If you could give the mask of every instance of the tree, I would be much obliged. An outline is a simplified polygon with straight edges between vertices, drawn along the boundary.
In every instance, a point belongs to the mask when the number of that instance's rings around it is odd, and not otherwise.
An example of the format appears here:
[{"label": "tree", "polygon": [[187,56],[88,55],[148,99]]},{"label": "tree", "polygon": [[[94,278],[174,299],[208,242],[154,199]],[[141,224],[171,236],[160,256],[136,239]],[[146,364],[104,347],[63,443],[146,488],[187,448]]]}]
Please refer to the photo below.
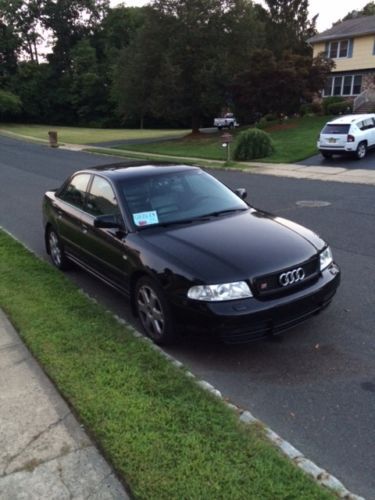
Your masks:
[{"label": "tree", "polygon": [[52,54],[48,55],[48,59],[56,74],[61,74],[66,71],[70,71],[71,55],[72,48],[82,39],[92,35],[98,27],[109,7],[109,0],[42,0],[43,5],[41,17],[42,24],[46,30],[51,30],[54,39]]},{"label": "tree", "polygon": [[19,97],[14,94],[10,92],[6,91],[0,89],[0,115],[1,119],[5,119],[11,116],[11,118],[20,113],[22,105]]},{"label": "tree", "polygon": [[[249,55],[261,28],[255,17],[252,4],[245,0],[156,0],[147,13],[147,18],[141,34],[123,57],[117,72],[117,82],[123,80],[123,89],[134,98],[132,102],[126,97],[122,99],[119,90],[121,86],[117,85],[117,97],[129,110],[129,105],[141,115],[146,110],[156,118],[177,122],[186,122],[189,118],[193,131],[198,131],[203,116],[212,116],[221,108],[227,97],[227,85],[231,70]],[[151,74],[153,81],[147,82]],[[145,93],[147,98],[146,104],[144,98]]]},{"label": "tree", "polygon": [[250,59],[248,69],[235,77],[232,87],[239,118],[248,121],[249,117],[258,114],[266,114],[271,113],[288,115],[299,111],[302,101],[311,100],[314,94],[318,92],[323,88],[325,80],[332,68],[332,61],[321,55],[313,60],[308,56],[303,56],[285,51],[281,59],[275,57],[273,53],[267,50],[256,50]]},{"label": "tree", "polygon": [[38,62],[38,50],[37,46],[38,42],[41,37],[39,21],[41,13],[42,2],[35,0],[13,0],[10,2],[6,0],[0,0],[0,13],[3,20],[8,26],[12,26],[13,31],[19,38],[21,48],[27,56],[29,60]]},{"label": "tree", "polygon": [[263,12],[263,19],[266,25],[267,41],[266,46],[280,57],[286,50],[297,54],[306,55],[311,55],[311,49],[307,43],[307,39],[316,33],[316,15],[310,22],[308,16],[309,0],[266,0],[268,12]]},{"label": "tree", "polygon": [[375,2],[371,1],[362,8],[362,9],[358,10],[354,10],[350,12],[342,19],[343,21],[351,19],[354,19],[361,16],[371,16],[375,15]]},{"label": "tree", "polygon": [[21,44],[21,39],[15,34],[11,25],[9,26],[0,20],[0,86],[4,86],[8,83],[11,76],[16,73],[17,69],[18,54]]}]

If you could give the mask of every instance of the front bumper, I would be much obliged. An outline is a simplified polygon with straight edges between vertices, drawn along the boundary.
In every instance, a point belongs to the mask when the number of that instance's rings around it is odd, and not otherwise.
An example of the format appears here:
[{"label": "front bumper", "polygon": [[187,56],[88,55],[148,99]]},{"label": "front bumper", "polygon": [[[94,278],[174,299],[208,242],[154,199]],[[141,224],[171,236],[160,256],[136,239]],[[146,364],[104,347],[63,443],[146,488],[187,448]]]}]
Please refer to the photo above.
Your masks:
[{"label": "front bumper", "polygon": [[317,314],[327,307],[335,294],[340,281],[340,271],[336,264],[332,265],[320,274],[319,279],[308,287],[280,298],[264,300],[255,298],[232,301],[205,303],[197,301],[187,300],[175,310],[175,316],[181,328],[189,331],[210,333],[228,343],[242,343],[256,340],[275,335],[292,327]]}]

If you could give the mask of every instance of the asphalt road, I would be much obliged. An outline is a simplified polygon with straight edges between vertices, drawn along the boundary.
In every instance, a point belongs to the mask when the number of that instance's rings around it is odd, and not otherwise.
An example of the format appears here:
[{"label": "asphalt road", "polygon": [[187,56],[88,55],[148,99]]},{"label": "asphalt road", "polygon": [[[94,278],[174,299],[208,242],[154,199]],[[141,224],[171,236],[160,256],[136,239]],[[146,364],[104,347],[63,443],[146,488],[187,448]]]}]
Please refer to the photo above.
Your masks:
[{"label": "asphalt road", "polygon": [[[244,174],[236,172],[213,172],[216,176],[232,187],[247,187],[251,204],[304,224],[313,229],[330,242],[336,259],[342,269],[342,284],[332,306],[322,314],[275,340],[242,346],[226,346],[196,339],[189,339],[168,351],[182,361],[198,376],[212,383],[229,399],[253,413],[319,465],[338,477],[352,491],[369,499],[375,499],[375,335],[375,188],[368,186]],[[0,224],[40,255],[45,257],[41,219],[41,199],[45,190],[56,187],[73,171],[83,167],[114,162],[111,158],[47,148],[0,137]],[[118,314],[129,318],[129,311],[124,299],[83,272],[69,272],[72,279]],[[327,201],[331,205],[321,208],[305,208],[295,204],[305,200]]]},{"label": "asphalt road", "polygon": [[370,150],[367,154],[365,158],[361,160],[358,160],[350,156],[343,156],[335,155],[330,159],[326,159],[322,157],[322,155],[318,154],[304,160],[298,163],[307,166],[321,166],[338,167],[358,169],[366,169],[375,170],[375,150]]}]

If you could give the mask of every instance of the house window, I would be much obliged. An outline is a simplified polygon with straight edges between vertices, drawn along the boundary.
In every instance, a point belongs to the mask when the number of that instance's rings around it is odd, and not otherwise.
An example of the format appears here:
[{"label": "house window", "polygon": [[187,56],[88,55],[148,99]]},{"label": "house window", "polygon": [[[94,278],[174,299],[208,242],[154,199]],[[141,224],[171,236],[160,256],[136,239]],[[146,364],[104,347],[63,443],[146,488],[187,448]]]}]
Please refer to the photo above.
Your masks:
[{"label": "house window", "polygon": [[330,42],[328,45],[328,49],[327,53],[328,57],[333,59],[338,58],[344,58],[349,57],[349,40],[342,40],[340,41]]},{"label": "house window", "polygon": [[362,75],[347,75],[343,76],[336,76],[327,78],[326,83],[324,90],[324,97],[335,95],[333,96],[352,96],[357,95],[361,93],[362,83]]},{"label": "house window", "polygon": [[342,85],[343,77],[341,76],[336,76],[335,78],[334,76],[333,94],[335,96],[340,96],[342,93]]},{"label": "house window", "polygon": [[357,95],[361,93],[362,81],[362,75],[357,75],[353,77],[353,92],[352,90],[353,95]]}]

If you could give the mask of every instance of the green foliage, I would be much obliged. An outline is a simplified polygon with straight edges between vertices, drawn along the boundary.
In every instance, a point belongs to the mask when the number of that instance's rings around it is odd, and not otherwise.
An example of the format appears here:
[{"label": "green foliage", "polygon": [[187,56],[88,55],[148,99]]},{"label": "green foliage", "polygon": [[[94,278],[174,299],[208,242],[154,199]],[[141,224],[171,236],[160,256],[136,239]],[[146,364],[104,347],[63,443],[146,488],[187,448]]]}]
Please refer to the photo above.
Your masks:
[{"label": "green foliage", "polygon": [[232,91],[236,106],[236,112],[241,123],[248,123],[247,117],[257,113],[265,114],[290,115],[299,111],[301,100],[311,100],[314,94],[324,86],[324,82],[332,67],[332,62],[321,56],[315,59],[286,52],[279,60],[270,50],[256,50],[249,59],[246,71],[236,75],[232,85]]},{"label": "green foliage", "polygon": [[307,56],[311,56],[312,51],[311,47],[307,44],[307,39],[316,33],[316,17],[309,21],[309,0],[265,0],[268,10],[266,11],[260,7],[260,11],[263,11],[263,18],[266,28],[266,47],[274,53],[279,59],[285,51],[290,51],[296,54]]},{"label": "green foliage", "polygon": [[330,113],[328,108],[333,104],[346,102],[345,98],[344,98],[340,96],[330,96],[323,99],[323,110],[325,115],[331,114]]},{"label": "green foliage", "polygon": [[308,114],[321,114],[323,110],[323,106],[322,106],[321,102],[316,100],[310,103],[306,103],[301,105],[300,108],[299,113],[302,117]]},{"label": "green foliage", "polygon": [[354,10],[348,13],[343,19],[343,21],[351,19],[354,19],[361,16],[371,16],[375,15],[375,2],[373,1],[367,3],[362,9],[358,10]]},{"label": "green foliage", "polygon": [[328,105],[327,106],[327,114],[337,115],[346,114],[350,114],[352,111],[353,103],[350,101],[345,100],[342,102],[334,102]]},{"label": "green foliage", "polygon": [[246,161],[269,156],[274,150],[271,138],[269,134],[262,130],[256,129],[250,129],[243,131],[239,134],[235,144],[234,153],[234,160]]},{"label": "green foliage", "polygon": [[22,105],[21,100],[18,96],[10,92],[6,91],[0,89],[0,116],[4,119],[13,118],[21,112]]}]

